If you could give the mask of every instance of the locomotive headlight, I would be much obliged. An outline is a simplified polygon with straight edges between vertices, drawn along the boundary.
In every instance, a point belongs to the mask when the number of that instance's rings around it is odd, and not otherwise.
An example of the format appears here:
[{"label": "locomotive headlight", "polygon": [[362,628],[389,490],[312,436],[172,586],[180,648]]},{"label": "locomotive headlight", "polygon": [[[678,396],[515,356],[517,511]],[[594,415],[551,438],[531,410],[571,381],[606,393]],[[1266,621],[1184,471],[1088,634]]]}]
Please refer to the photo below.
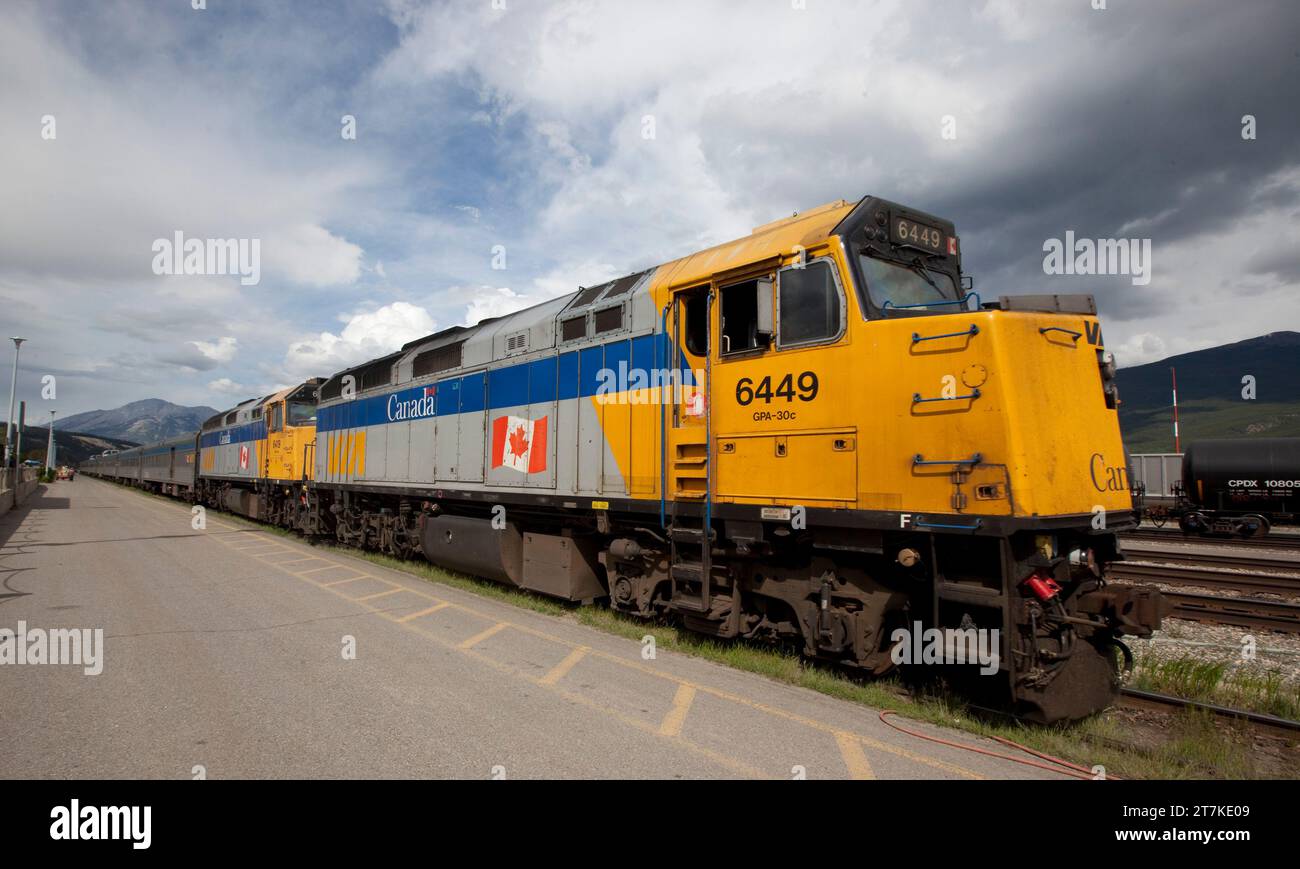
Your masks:
[{"label": "locomotive headlight", "polygon": [[1098,350],[1098,361],[1103,381],[1108,382],[1113,381],[1116,375],[1117,367],[1114,354],[1106,354]]},{"label": "locomotive headlight", "polygon": [[1114,354],[1107,354],[1098,349],[1097,354],[1099,368],[1103,385],[1103,392],[1106,404],[1109,409],[1116,409],[1119,404],[1118,386],[1115,380],[1117,368]]}]

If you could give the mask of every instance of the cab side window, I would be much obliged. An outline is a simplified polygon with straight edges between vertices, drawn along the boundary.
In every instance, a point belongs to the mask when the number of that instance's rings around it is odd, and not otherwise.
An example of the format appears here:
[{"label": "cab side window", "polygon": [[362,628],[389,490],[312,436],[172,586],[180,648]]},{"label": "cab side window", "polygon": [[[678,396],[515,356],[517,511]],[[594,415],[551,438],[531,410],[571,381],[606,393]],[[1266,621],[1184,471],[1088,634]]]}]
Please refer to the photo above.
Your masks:
[{"label": "cab side window", "polygon": [[702,291],[694,292],[686,298],[684,316],[684,329],[685,343],[689,352],[697,356],[703,356],[707,351],[709,342],[708,331],[709,327],[707,295],[707,287]]},{"label": "cab side window", "polygon": [[772,288],[770,279],[761,279],[721,288],[721,355],[746,352],[769,347],[772,337]]},{"label": "cab side window", "polygon": [[270,425],[270,430],[274,432],[281,431],[283,426],[283,403],[277,403],[272,410]]},{"label": "cab side window", "polygon": [[778,346],[782,348],[791,346],[830,340],[839,336],[842,330],[842,301],[831,263],[825,259],[808,263],[802,267],[792,267],[782,270],[778,277],[778,301],[779,317]]}]

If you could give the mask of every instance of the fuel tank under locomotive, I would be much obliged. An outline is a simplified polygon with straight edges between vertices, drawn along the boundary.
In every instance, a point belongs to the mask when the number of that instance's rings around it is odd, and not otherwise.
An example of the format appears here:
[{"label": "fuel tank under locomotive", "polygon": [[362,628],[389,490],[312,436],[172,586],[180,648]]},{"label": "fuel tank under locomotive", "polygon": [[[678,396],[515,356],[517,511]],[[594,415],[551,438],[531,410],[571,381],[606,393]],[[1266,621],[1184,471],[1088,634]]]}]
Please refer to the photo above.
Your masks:
[{"label": "fuel tank under locomotive", "polygon": [[573,601],[590,601],[607,595],[600,577],[599,544],[591,537],[522,531],[513,523],[485,518],[439,514],[421,516],[420,533],[423,554],[434,564],[463,573],[479,576],[517,587]]}]

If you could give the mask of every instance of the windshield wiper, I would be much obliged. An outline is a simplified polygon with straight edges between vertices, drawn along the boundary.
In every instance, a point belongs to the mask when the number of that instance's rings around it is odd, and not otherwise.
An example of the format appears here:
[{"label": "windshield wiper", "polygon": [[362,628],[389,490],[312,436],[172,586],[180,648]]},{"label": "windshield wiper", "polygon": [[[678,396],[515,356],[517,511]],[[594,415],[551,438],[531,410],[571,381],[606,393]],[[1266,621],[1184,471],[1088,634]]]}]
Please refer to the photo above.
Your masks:
[{"label": "windshield wiper", "polygon": [[930,276],[930,271],[919,256],[911,261],[909,267],[912,271],[920,276],[943,297],[943,292],[935,281]]}]

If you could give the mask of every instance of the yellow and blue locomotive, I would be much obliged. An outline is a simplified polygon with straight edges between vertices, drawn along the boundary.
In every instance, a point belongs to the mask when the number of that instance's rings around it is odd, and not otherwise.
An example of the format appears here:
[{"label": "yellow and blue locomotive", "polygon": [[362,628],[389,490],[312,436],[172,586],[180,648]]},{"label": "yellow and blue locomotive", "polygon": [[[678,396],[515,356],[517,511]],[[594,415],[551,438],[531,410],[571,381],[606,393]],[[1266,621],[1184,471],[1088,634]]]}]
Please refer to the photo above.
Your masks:
[{"label": "yellow and blue locomotive", "polygon": [[[937,659],[958,679],[979,672],[1024,714],[1047,721],[1080,717],[1107,706],[1117,690],[1119,636],[1151,634],[1164,606],[1154,589],[1106,584],[1102,569],[1119,555],[1115,532],[1135,524],[1117,415],[1114,360],[1106,354],[1093,300],[1086,296],[978,297],[962,274],[960,241],[951,222],[873,196],[856,203],[836,202],[757,228],[747,237],[471,327],[453,327],[385,357],[215,417],[200,435],[200,493],[241,512],[399,556],[422,555],[435,563],[570,600],[608,599],[610,607],[639,616],[677,615],[688,628],[718,637],[795,641],[806,655],[880,673],[907,659],[919,632],[940,637]],[[268,406],[309,403],[315,418],[291,439],[292,462],[263,467]],[[980,632],[991,639],[992,666],[971,667],[953,646]],[[231,452],[240,427],[251,427],[252,456]]]}]

